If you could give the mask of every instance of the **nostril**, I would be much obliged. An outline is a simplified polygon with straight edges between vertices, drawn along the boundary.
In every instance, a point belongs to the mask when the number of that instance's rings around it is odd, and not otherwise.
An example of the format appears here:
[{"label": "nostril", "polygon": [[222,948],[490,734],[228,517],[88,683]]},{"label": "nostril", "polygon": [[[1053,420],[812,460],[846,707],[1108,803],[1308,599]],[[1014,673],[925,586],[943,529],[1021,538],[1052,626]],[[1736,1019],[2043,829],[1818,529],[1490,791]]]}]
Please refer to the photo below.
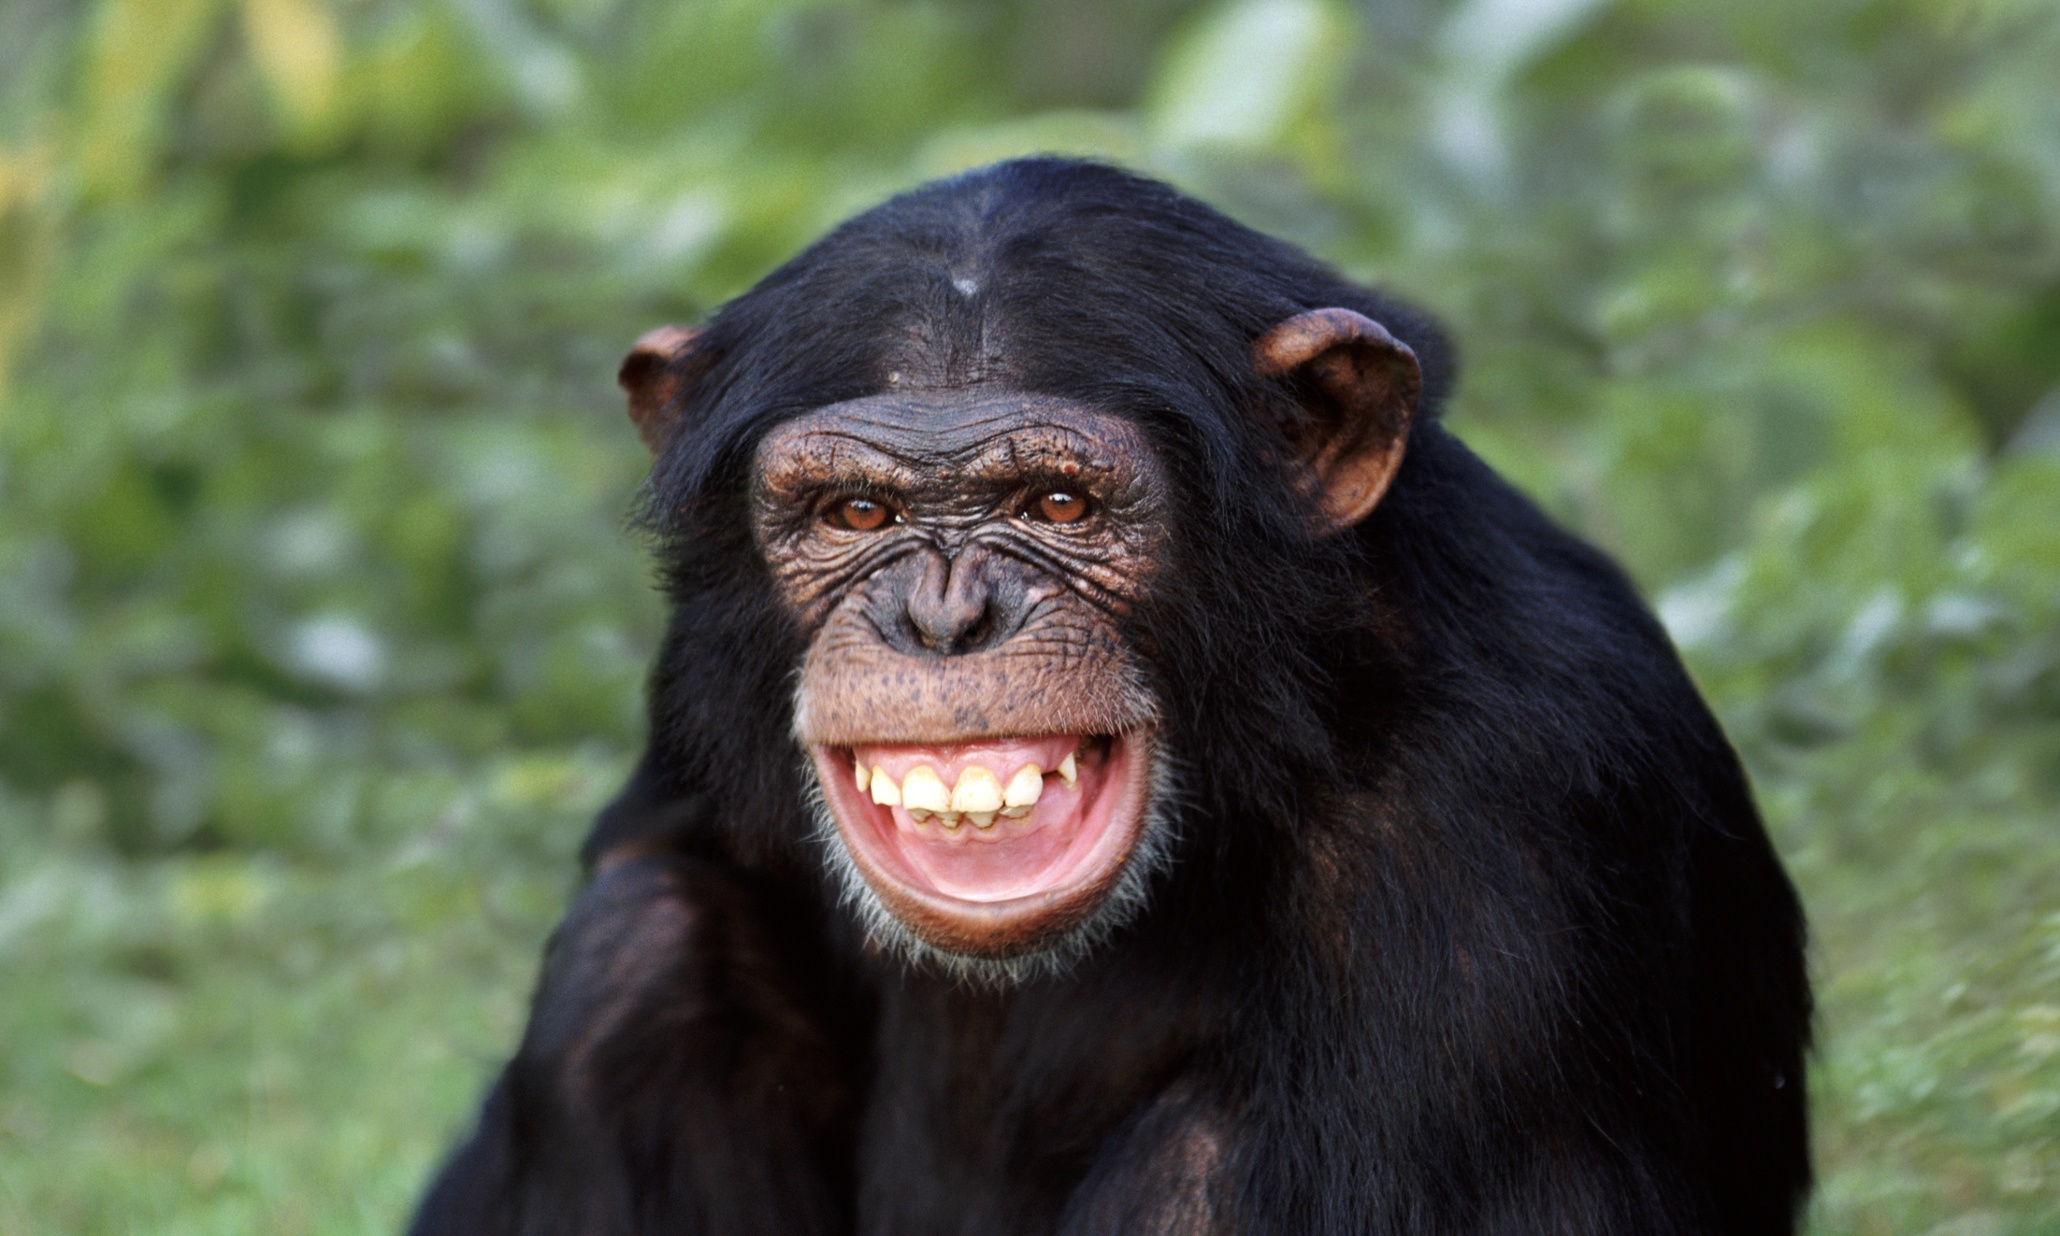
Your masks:
[{"label": "nostril", "polygon": [[964,625],[954,640],[954,650],[975,650],[985,647],[995,625],[992,606],[983,604],[972,621]]},{"label": "nostril", "polygon": [[919,594],[907,606],[910,623],[920,641],[934,651],[948,653],[967,647],[976,647],[992,624],[990,608],[983,597],[976,600],[946,596],[931,600]]}]

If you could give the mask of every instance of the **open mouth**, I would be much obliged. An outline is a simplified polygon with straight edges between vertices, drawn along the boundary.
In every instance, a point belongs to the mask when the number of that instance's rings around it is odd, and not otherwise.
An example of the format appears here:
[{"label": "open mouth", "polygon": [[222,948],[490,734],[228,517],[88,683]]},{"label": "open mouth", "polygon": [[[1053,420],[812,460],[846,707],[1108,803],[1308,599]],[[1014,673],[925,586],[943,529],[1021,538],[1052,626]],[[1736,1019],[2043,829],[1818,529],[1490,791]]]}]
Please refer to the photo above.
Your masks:
[{"label": "open mouth", "polygon": [[1139,838],[1147,799],[1149,739],[1135,732],[1115,735],[1046,735],[939,745],[858,745],[810,747],[832,815],[857,869],[891,912],[926,941],[943,949],[986,956],[1007,956],[1035,949],[1087,917],[1110,891]]}]

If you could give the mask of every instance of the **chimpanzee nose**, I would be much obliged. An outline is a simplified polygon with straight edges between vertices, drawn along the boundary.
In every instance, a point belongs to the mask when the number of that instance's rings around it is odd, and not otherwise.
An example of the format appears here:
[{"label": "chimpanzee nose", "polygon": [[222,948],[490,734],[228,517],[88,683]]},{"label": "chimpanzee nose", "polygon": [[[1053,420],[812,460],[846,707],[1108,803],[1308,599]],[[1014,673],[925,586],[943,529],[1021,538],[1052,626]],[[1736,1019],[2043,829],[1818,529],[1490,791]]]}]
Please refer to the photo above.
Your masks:
[{"label": "chimpanzee nose", "polygon": [[974,547],[951,557],[939,552],[929,554],[906,599],[905,610],[909,626],[922,645],[935,653],[954,654],[978,651],[1006,637],[1012,625],[1005,616],[1016,607],[1008,603],[1008,581],[998,578],[992,555]]}]

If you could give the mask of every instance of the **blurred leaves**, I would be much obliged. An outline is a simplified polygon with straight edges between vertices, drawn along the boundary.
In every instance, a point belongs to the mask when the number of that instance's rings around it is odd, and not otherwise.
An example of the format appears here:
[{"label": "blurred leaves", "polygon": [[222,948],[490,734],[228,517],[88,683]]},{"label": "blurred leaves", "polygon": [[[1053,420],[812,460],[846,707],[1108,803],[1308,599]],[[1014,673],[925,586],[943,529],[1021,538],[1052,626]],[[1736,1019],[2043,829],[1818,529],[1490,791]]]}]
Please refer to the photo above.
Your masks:
[{"label": "blurred leaves", "polygon": [[222,0],[111,0],[97,9],[89,45],[86,85],[78,104],[80,133],[76,139],[78,173],[87,191],[108,194],[135,192],[153,171],[165,121],[169,94],[180,87],[222,7]]},{"label": "blurred leaves", "polygon": [[1286,143],[1297,124],[1325,120],[1324,104],[1348,43],[1341,17],[1316,0],[1246,0],[1210,13],[1168,48],[1149,112],[1156,142],[1176,148],[1218,145],[1261,149]]},{"label": "blurred leaves", "polygon": [[336,26],[323,0],[244,0],[242,11],[245,37],[254,63],[286,115],[291,128],[307,131],[319,129],[329,118],[337,92],[340,51]]},{"label": "blurred leaves", "polygon": [[38,321],[47,279],[56,256],[55,220],[50,205],[53,153],[47,145],[26,145],[13,150],[0,149],[0,410],[4,404],[16,356]]},{"label": "blurred leaves", "polygon": [[1649,589],[1745,754],[1815,920],[1825,1048],[1817,1072],[1821,1233],[2052,1233],[2060,1203],[2060,253],[2060,6],[2049,0],[1607,0],[978,0],[15,0],[0,25],[0,1231],[390,1231],[517,1029],[538,946],[571,886],[576,842],[636,749],[640,683],[662,614],[624,516],[644,462],[611,390],[620,350],[655,322],[696,319],[848,213],[920,179],[1031,150],[1101,155],[1157,172],[1441,313],[1467,359],[1452,422],[1493,464],[1624,561]]}]

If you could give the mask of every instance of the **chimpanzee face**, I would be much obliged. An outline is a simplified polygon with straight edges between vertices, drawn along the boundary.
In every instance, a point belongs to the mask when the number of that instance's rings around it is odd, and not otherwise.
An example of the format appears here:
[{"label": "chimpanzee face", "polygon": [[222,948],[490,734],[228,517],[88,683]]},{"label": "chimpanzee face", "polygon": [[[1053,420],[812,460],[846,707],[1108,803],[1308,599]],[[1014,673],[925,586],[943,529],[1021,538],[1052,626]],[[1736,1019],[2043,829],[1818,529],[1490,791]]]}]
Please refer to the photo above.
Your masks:
[{"label": "chimpanzee face", "polygon": [[1156,708],[1118,620],[1147,595],[1167,539],[1165,479],[1139,429],[1121,418],[1048,397],[979,389],[875,396],[820,409],[775,430],[757,449],[754,492],[755,534],[782,598],[809,641],[796,701],[796,732],[812,757],[836,843],[868,896],[921,942],[951,954],[1002,957],[1045,948],[1091,920],[1120,913],[1125,871],[1148,843]]},{"label": "chimpanzee face", "polygon": [[[1138,424],[1103,409],[981,381],[911,387],[893,375],[882,392],[820,407],[776,424],[757,442],[750,477],[754,543],[784,609],[805,640],[793,718],[819,793],[825,851],[878,940],[969,973],[1013,974],[1013,958],[1055,963],[1075,956],[1142,905],[1150,875],[1169,853],[1160,708],[1131,622],[1167,575],[1173,535],[1167,473]],[[1375,321],[1335,307],[1294,314],[1251,343],[1255,375],[1278,381],[1300,411],[1279,424],[1279,448],[1308,500],[1311,535],[1333,535],[1370,513],[1399,466],[1421,377],[1413,354]],[[721,356],[689,328],[662,327],[642,339],[620,370],[634,422],[652,449],[661,451]]]}]

